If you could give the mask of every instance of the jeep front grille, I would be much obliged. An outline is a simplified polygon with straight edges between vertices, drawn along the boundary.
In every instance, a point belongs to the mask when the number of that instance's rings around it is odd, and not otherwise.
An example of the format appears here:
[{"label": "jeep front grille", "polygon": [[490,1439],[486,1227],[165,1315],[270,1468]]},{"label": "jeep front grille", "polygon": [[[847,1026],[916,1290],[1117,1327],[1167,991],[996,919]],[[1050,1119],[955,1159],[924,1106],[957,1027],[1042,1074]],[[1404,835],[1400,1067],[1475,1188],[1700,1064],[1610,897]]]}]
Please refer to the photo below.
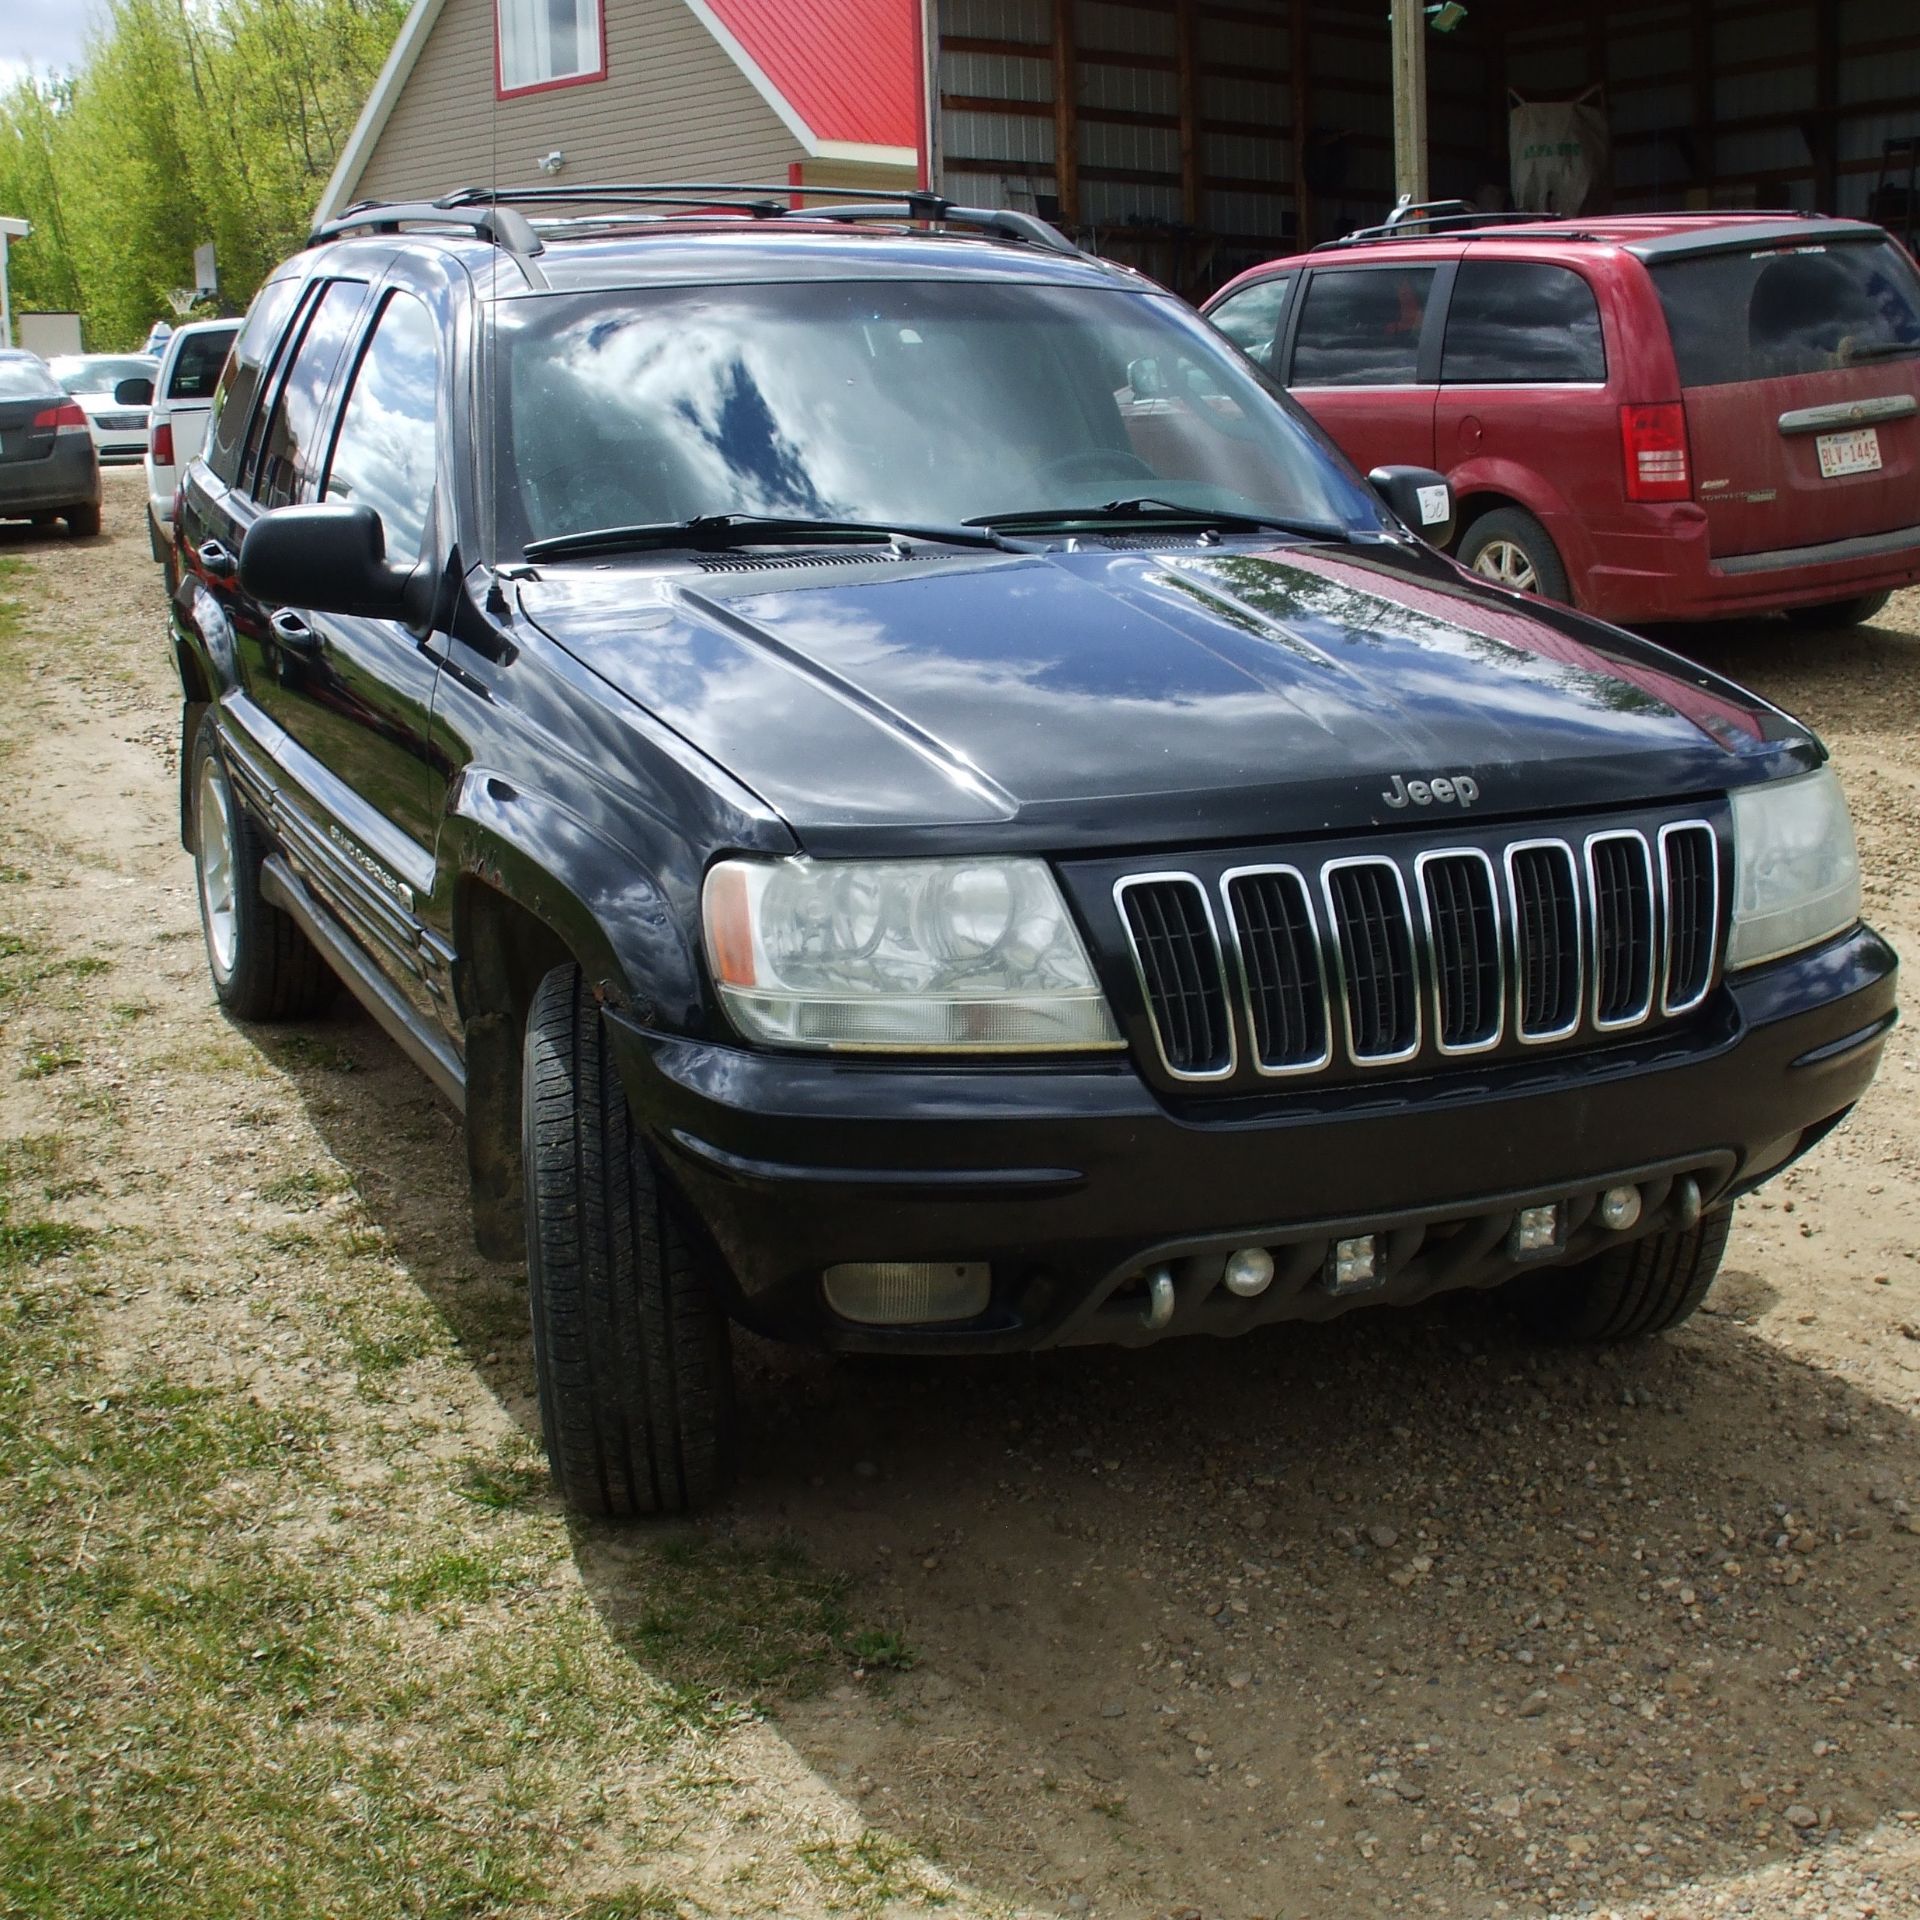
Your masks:
[{"label": "jeep front grille", "polygon": [[1125,875],[1113,888],[1161,1060],[1170,1075],[1191,1081],[1232,1079],[1243,1047],[1260,1076],[1308,1075],[1337,1065],[1364,1070],[1621,1033],[1699,1007],[1712,988],[1720,949],[1719,843],[1709,822],[1689,819],[1650,830],[1611,827],[1583,836],[1532,836],[1486,845],[1230,867],[1217,875],[1183,871]]}]

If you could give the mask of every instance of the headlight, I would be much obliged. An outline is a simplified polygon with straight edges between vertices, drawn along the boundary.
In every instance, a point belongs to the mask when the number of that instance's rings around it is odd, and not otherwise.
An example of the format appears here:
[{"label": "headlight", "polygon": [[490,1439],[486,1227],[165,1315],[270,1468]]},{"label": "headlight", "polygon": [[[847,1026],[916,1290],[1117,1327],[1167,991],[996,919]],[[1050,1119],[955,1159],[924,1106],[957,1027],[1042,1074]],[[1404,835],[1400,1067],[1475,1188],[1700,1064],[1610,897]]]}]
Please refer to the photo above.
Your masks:
[{"label": "headlight", "polygon": [[723,1003],[740,1031],[758,1041],[809,1048],[979,1052],[1114,1048],[1122,1044],[1072,919],[1047,865],[1031,859],[981,861],[823,862],[797,859],[719,861],[706,877],[703,917],[708,960]]},{"label": "headlight", "polygon": [[1731,796],[1735,849],[1735,890],[1727,964],[1730,969],[1751,966],[1799,950],[1845,930],[1859,919],[1862,904],[1859,868],[1850,814],[1836,777],[1826,769],[1802,777],[1735,790]]}]

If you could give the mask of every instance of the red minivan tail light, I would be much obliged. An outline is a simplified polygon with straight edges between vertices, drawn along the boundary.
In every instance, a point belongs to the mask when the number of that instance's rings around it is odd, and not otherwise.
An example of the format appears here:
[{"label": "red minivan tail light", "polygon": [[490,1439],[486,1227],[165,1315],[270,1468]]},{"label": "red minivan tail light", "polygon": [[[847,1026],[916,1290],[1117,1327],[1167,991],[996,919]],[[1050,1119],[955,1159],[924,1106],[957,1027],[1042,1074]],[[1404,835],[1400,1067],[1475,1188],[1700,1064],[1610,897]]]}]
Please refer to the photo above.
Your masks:
[{"label": "red minivan tail light", "polygon": [[69,400],[57,406],[42,410],[32,422],[34,430],[56,430],[72,428],[87,429],[86,415],[77,402]]},{"label": "red minivan tail light", "polygon": [[170,466],[174,464],[174,451],[172,430],[170,421],[163,421],[153,426],[151,434],[150,454],[155,465]]},{"label": "red minivan tail light", "polygon": [[1680,402],[1645,405],[1623,405],[1619,411],[1628,500],[1650,502],[1685,500],[1691,497],[1684,408]]}]

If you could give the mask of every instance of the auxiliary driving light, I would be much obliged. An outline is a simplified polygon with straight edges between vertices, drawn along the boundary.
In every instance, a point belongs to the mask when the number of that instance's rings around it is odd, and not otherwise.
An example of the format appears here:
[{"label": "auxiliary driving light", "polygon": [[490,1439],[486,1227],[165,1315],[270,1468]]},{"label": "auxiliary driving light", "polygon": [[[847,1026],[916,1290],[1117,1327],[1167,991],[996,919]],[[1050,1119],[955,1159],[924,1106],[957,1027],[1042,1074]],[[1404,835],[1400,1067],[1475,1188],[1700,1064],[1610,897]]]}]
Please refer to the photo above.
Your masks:
[{"label": "auxiliary driving light", "polygon": [[1602,1196],[1599,1207],[1601,1221],[1609,1229],[1618,1232],[1629,1229],[1639,1222],[1642,1211],[1642,1197],[1638,1188],[1630,1183],[1610,1187]]},{"label": "auxiliary driving light", "polygon": [[969,1319],[981,1314],[991,1301],[990,1265],[984,1262],[875,1262],[842,1264],[827,1268],[822,1279],[827,1305],[844,1319],[879,1326],[898,1326]]},{"label": "auxiliary driving light", "polygon": [[1242,1298],[1257,1297],[1270,1285],[1274,1277],[1275,1267],[1272,1255],[1265,1248],[1250,1247],[1237,1250],[1228,1257],[1224,1271],[1224,1284],[1231,1293]]},{"label": "auxiliary driving light", "polygon": [[1560,1210],[1557,1204],[1523,1208],[1518,1211],[1507,1243],[1510,1255],[1521,1256],[1551,1251],[1557,1246],[1559,1237]]},{"label": "auxiliary driving light", "polygon": [[1331,1289],[1336,1293],[1372,1284],[1376,1278],[1376,1237],[1370,1234],[1335,1241],[1329,1264]]}]

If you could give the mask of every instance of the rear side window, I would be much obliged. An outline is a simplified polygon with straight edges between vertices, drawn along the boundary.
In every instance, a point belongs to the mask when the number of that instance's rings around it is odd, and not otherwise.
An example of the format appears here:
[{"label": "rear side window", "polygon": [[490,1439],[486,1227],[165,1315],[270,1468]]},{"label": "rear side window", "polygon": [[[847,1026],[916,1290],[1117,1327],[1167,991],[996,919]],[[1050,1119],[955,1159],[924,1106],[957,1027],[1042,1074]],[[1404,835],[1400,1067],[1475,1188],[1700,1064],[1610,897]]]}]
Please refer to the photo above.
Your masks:
[{"label": "rear side window", "polygon": [[38,360],[0,357],[0,400],[19,400],[48,398],[60,395],[61,391],[48,370]]},{"label": "rear side window", "polygon": [[387,555],[397,561],[417,559],[421,555],[434,494],[437,402],[437,328],[427,307],[408,293],[397,292],[389,298],[358,367],[341,418],[323,497],[373,506],[382,520]]},{"label": "rear side window", "polygon": [[1296,333],[1290,383],[1302,386],[1410,384],[1417,380],[1419,343],[1435,271],[1430,266],[1320,271],[1311,276]]},{"label": "rear side window", "polygon": [[1824,372],[1920,354],[1920,276],[1889,241],[1836,243],[1689,258],[1653,266],[1652,277],[1666,313],[1683,387],[1708,386]]},{"label": "rear side window", "polygon": [[1604,381],[1606,375],[1600,316],[1593,291],[1583,277],[1568,268],[1542,263],[1467,260],[1459,267],[1447,316],[1441,371],[1442,382],[1473,385]]},{"label": "rear side window", "polygon": [[1275,351],[1295,282],[1293,275],[1283,275],[1255,284],[1221,303],[1207,315],[1209,322],[1266,372],[1273,372]]},{"label": "rear side window", "polygon": [[181,346],[170,374],[165,398],[170,401],[196,401],[208,399],[214,392],[234,338],[234,331],[223,329],[217,332],[190,336]]},{"label": "rear side window", "polygon": [[364,282],[339,280],[329,283],[313,309],[268,420],[250,490],[263,507],[270,509],[293,502],[303,475],[318,466],[318,433],[323,405],[367,291]]},{"label": "rear side window", "polygon": [[248,420],[259,388],[263,368],[273,352],[300,290],[299,280],[290,278],[270,282],[258,295],[236,342],[216,390],[207,458],[214,473],[230,487],[237,479]]}]

